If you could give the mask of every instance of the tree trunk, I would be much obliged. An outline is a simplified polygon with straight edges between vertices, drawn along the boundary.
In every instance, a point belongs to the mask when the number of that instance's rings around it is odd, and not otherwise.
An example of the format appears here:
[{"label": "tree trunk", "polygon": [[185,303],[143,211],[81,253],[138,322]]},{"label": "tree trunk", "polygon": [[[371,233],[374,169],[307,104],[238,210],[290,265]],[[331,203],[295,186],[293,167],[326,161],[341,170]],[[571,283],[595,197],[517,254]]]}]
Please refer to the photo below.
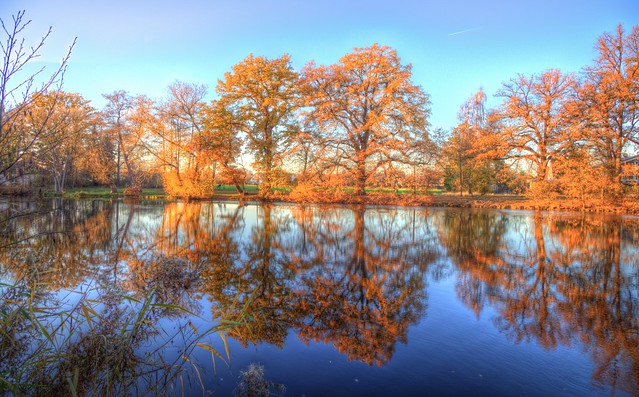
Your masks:
[{"label": "tree trunk", "polygon": [[543,158],[539,165],[539,168],[537,172],[537,182],[542,182],[546,180],[547,179],[548,165],[548,160]]},{"label": "tree trunk", "polygon": [[264,131],[265,141],[262,151],[264,160],[261,166],[263,173],[262,182],[259,187],[259,194],[264,198],[271,198],[273,187],[274,160],[272,130],[269,126],[266,126]]},{"label": "tree trunk", "polygon": [[615,157],[615,173],[613,181],[619,187],[621,187],[622,183],[622,165],[621,158],[622,154],[620,149],[618,152]]},{"label": "tree trunk", "polygon": [[462,166],[462,162],[461,155],[458,160],[458,164],[459,182],[460,186],[459,187],[459,192],[461,198],[463,195],[463,177]]},{"label": "tree trunk", "polygon": [[355,190],[354,194],[358,196],[363,196],[366,194],[365,189],[366,181],[367,177],[366,172],[366,165],[364,161],[358,161],[357,164],[356,181]]},{"label": "tree trunk", "polygon": [[116,168],[116,178],[115,183],[116,185],[120,185],[121,175],[121,150],[119,142],[118,141],[117,148]]}]

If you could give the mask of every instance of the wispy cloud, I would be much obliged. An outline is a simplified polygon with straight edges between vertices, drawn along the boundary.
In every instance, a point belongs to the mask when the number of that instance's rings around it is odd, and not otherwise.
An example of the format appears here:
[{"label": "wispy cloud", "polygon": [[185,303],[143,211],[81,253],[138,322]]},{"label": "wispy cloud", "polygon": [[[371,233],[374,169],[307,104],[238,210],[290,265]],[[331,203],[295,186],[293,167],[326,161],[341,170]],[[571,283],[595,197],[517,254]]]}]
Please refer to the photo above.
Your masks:
[{"label": "wispy cloud", "polygon": [[481,27],[474,27],[476,28],[471,28],[459,31],[454,32],[447,35],[449,37],[458,35],[475,31],[481,30],[483,28]]}]

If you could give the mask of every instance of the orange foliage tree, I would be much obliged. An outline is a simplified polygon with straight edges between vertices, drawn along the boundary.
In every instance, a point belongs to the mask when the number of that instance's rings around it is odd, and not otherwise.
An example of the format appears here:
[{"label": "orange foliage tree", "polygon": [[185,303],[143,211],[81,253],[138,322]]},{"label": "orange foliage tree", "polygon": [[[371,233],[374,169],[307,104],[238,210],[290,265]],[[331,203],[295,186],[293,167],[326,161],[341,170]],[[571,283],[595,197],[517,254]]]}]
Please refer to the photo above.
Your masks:
[{"label": "orange foliage tree", "polygon": [[[244,184],[247,174],[240,160],[242,152],[243,142],[239,134],[240,132],[233,122],[233,115],[220,101],[214,101],[208,106],[204,107],[202,116],[203,130],[200,137],[202,150],[205,151],[212,161],[213,170],[217,180],[234,185],[238,193],[244,194]],[[216,172],[218,165],[220,168],[220,175]]]},{"label": "orange foliage tree", "polygon": [[468,123],[464,122],[454,128],[442,149],[446,180],[449,184],[454,181],[458,188],[460,196],[462,196],[464,188],[468,188],[468,193],[472,194],[473,189],[472,176],[472,169],[474,166],[474,150],[476,143],[475,129],[471,127]]},{"label": "orange foliage tree", "polygon": [[598,40],[597,49],[599,53],[594,65],[585,69],[585,80],[580,93],[581,97],[582,113],[588,121],[589,138],[592,142],[594,151],[607,170],[610,180],[618,185],[621,185],[623,151],[628,149],[628,145],[632,143],[639,144],[639,26],[634,27],[629,34],[625,34],[620,24],[615,33],[604,33]]},{"label": "orange foliage tree", "polygon": [[34,146],[34,157],[41,168],[53,177],[53,186],[56,193],[62,193],[68,177],[80,162],[83,149],[88,149],[83,144],[86,140],[92,118],[93,108],[89,106],[88,102],[78,94],[68,93],[61,91],[52,91],[41,94],[32,101],[26,120],[29,129],[25,132],[29,135],[40,134]]},{"label": "orange foliage tree", "polygon": [[575,94],[575,85],[572,75],[564,75],[558,70],[552,69],[541,74],[528,77],[521,75],[504,84],[497,94],[505,99],[500,108],[495,112],[495,116],[501,123],[500,137],[509,157],[526,160],[533,165],[537,182],[542,182],[548,180],[550,161],[562,155],[564,149],[580,138],[576,135],[579,130],[575,125],[569,106]]},{"label": "orange foliage tree", "polygon": [[492,143],[493,135],[489,133],[489,127],[485,108],[486,96],[481,87],[477,92],[465,101],[460,108],[458,116],[460,123],[454,129],[442,148],[442,158],[445,169],[447,185],[455,184],[459,189],[460,196],[465,188],[471,195],[475,190],[485,194],[495,182],[497,170],[493,161],[495,155]]},{"label": "orange foliage tree", "polygon": [[608,188],[608,181],[603,167],[596,165],[596,162],[589,150],[582,148],[573,148],[567,152],[555,162],[554,175],[560,186],[561,192],[569,196],[576,198],[580,201],[582,209],[586,209],[590,204],[594,203],[596,198],[603,198],[605,192]]},{"label": "orange foliage tree", "polygon": [[116,169],[113,183],[120,184],[122,180],[122,171],[123,165],[126,169],[127,183],[133,186],[139,186],[141,181],[138,178],[138,171],[139,161],[143,148],[141,144],[141,136],[134,131],[131,127],[131,121],[129,117],[133,111],[136,99],[126,91],[120,90],[112,93],[103,95],[107,102],[102,112],[105,131],[114,143],[114,153]]},{"label": "orange foliage tree", "polygon": [[329,137],[327,141],[340,165],[353,175],[356,195],[364,195],[367,180],[380,166],[405,157],[406,151],[415,139],[425,136],[430,103],[428,96],[421,87],[412,83],[411,65],[402,65],[395,51],[389,47],[376,44],[370,47],[359,48],[341,58],[338,64],[316,67],[311,61],[303,70],[303,84],[307,98],[307,105],[313,108],[312,115],[321,131]]},{"label": "orange foliage tree", "polygon": [[202,144],[203,136],[207,134],[204,129],[205,105],[203,100],[207,93],[206,85],[192,84],[176,81],[168,86],[169,98],[162,103],[159,110],[159,121],[153,131],[156,137],[154,153],[159,165],[162,176],[165,191],[171,195],[183,197],[205,197],[211,195],[214,189],[215,167],[210,154]]},{"label": "orange foliage tree", "polygon": [[241,62],[232,67],[232,71],[225,73],[224,80],[218,80],[217,93],[220,97],[218,105],[224,107],[228,117],[228,128],[243,132],[246,136],[248,149],[253,154],[255,170],[261,175],[260,194],[264,197],[269,197],[276,184],[283,160],[293,137],[298,129],[295,123],[294,115],[300,104],[299,96],[298,75],[293,69],[288,55],[284,55],[279,58],[271,60],[264,57],[250,55]]}]

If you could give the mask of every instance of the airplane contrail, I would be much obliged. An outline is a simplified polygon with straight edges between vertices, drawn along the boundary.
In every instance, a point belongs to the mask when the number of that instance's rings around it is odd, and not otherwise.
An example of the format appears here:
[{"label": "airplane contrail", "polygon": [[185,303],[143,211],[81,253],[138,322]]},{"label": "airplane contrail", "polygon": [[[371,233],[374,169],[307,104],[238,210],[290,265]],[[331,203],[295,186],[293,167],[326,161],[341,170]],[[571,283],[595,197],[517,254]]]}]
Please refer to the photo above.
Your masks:
[{"label": "airplane contrail", "polygon": [[450,33],[446,36],[453,36],[457,35],[474,31],[480,30],[483,28],[479,27],[475,27],[477,28],[471,28],[455,32],[451,33]]}]

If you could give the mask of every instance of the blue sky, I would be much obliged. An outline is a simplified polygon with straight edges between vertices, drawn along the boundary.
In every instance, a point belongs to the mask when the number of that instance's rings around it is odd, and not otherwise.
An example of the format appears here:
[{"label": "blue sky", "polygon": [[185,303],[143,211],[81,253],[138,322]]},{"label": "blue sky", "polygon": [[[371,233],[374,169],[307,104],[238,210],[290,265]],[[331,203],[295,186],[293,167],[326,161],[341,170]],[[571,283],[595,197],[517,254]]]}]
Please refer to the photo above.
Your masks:
[{"label": "blue sky", "polygon": [[239,0],[232,1],[190,0],[173,1],[97,0],[1,0],[0,15],[6,22],[17,10],[26,9],[26,17],[33,21],[27,32],[35,39],[53,25],[53,33],[39,61],[49,63],[58,61],[74,38],[78,38],[65,79],[64,90],[80,93],[97,107],[103,107],[102,94],[122,89],[156,99],[166,96],[166,86],[176,80],[207,84],[212,100],[217,80],[235,64],[251,53],[272,58],[288,53],[297,69],[312,59],[318,64],[332,64],[355,47],[362,47],[377,43],[394,47],[404,63],[413,64],[413,80],[431,96],[432,110],[430,121],[433,127],[449,128],[455,125],[458,107],[482,85],[489,98],[488,106],[496,106],[500,99],[493,96],[502,84],[519,73],[530,75],[554,67],[566,72],[577,72],[596,57],[595,42],[603,32],[613,31],[620,22],[628,30],[639,23],[639,0],[472,1],[450,0],[377,1]]}]

